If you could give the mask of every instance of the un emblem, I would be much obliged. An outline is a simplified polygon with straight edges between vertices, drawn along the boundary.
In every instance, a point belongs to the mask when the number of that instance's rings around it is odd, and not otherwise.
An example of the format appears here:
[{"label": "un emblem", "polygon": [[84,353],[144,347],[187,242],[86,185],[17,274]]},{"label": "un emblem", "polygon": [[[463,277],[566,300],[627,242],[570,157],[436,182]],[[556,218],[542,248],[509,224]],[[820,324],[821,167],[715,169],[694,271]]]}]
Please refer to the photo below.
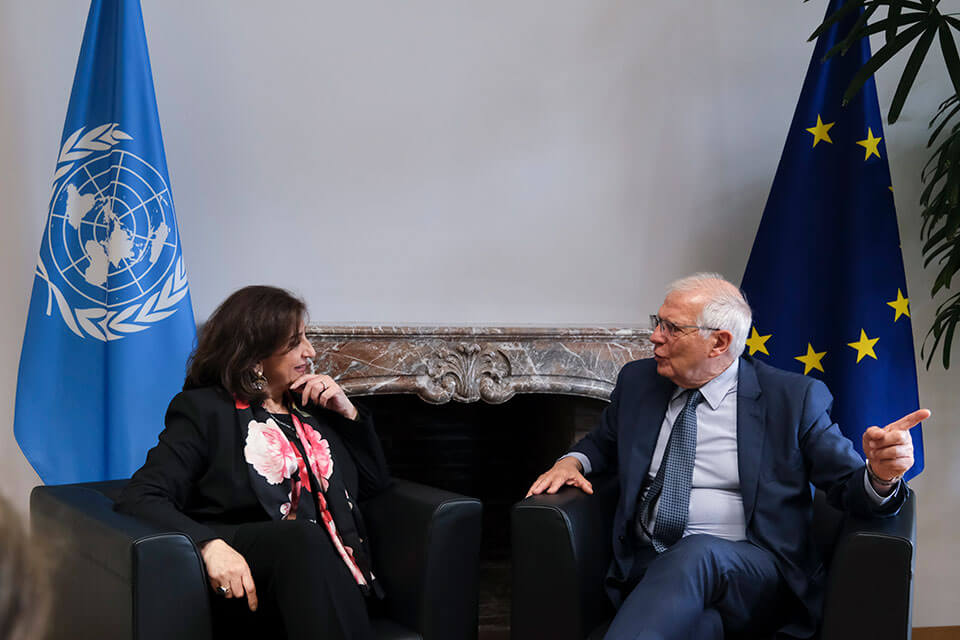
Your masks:
[{"label": "un emblem", "polygon": [[59,155],[47,225],[36,273],[48,284],[48,316],[54,300],[67,327],[80,337],[89,336],[103,341],[114,340],[145,329],[176,312],[178,303],[187,293],[188,285],[181,257],[173,205],[165,177],[141,157],[115,146],[121,141],[133,139],[112,123],[88,129],[82,128],[67,138]]}]

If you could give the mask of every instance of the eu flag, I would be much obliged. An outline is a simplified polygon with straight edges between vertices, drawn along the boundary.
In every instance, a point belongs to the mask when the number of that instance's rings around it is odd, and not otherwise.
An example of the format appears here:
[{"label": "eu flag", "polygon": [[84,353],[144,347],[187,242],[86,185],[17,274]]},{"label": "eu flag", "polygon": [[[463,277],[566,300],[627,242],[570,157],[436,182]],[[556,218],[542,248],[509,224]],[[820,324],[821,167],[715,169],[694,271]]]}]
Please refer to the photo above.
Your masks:
[{"label": "eu flag", "polygon": [[[747,352],[776,366],[821,378],[836,396],[832,416],[862,454],[861,435],[870,425],[882,426],[918,408],[917,376],[909,305],[891,183],[875,83],[872,77],[845,108],[841,98],[853,75],[870,57],[869,41],[863,38],[844,55],[823,60],[826,52],[843,39],[858,16],[854,13],[819,36],[741,285],[755,313]],[[911,431],[915,446],[915,464],[906,477],[914,476],[923,469],[922,433],[919,426]],[[840,7],[843,0],[831,0],[828,16]]]},{"label": "eu flag", "polygon": [[144,462],[146,451],[155,443],[167,402],[180,388],[196,332],[169,181],[139,0],[93,0],[89,12],[59,151],[31,297],[17,383],[14,432],[21,449],[46,484],[127,477]]}]

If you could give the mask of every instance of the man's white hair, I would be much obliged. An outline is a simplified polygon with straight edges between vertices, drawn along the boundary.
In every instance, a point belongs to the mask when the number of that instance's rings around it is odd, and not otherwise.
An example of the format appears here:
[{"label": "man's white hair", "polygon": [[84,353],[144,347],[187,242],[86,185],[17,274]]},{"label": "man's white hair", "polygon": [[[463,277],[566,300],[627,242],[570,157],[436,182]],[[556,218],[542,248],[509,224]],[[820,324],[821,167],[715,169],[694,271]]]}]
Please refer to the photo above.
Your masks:
[{"label": "man's white hair", "polygon": [[[744,295],[737,287],[725,279],[721,274],[702,272],[675,281],[668,286],[667,294],[676,293],[698,294],[705,297],[706,301],[696,321],[697,325],[730,331],[733,336],[730,347],[730,353],[737,357],[743,352],[748,333],[752,324],[752,313]],[[704,337],[709,336],[709,330],[699,330]]]}]

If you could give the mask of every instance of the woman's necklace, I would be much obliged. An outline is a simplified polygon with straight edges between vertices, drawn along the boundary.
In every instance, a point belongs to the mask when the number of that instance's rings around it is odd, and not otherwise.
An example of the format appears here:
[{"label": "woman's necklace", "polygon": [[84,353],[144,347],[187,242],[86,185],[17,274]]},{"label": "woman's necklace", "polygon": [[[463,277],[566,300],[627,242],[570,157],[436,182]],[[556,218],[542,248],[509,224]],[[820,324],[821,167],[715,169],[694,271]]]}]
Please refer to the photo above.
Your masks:
[{"label": "woman's necklace", "polygon": [[297,437],[297,431],[295,425],[287,422],[280,417],[280,415],[290,415],[292,420],[292,414],[277,414],[271,412],[271,416],[273,417],[275,422],[290,434]]}]

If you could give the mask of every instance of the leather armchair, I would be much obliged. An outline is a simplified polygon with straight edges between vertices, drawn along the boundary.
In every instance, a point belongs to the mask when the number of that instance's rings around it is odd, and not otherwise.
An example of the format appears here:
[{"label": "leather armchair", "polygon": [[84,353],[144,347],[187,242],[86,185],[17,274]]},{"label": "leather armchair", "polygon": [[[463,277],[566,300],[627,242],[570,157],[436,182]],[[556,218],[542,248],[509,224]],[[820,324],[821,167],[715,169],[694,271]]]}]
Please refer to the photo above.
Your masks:
[{"label": "leather armchair", "polygon": [[[578,640],[600,638],[614,612],[602,586],[612,554],[611,530],[619,489],[615,476],[591,478],[595,494],[591,497],[574,488],[564,488],[554,495],[533,496],[514,505],[512,515],[513,589],[511,619],[512,637],[518,640]],[[916,534],[914,493],[895,518],[865,520],[844,514],[828,505],[822,493],[815,493],[814,537],[827,563],[828,576],[820,640],[846,640],[850,638],[870,638],[874,640],[907,640],[911,634],[912,580]]]},{"label": "leather armchair", "polygon": [[[34,534],[50,546],[55,570],[49,640],[170,640],[211,640],[211,593],[198,550],[187,535],[163,530],[142,521],[113,511],[113,503],[126,481],[35,487],[31,495],[31,518]],[[385,617],[373,621],[379,640],[471,640],[477,638],[478,582],[481,504],[478,500],[398,479],[388,490],[361,505],[372,539],[375,568],[388,596],[383,605]]]}]

